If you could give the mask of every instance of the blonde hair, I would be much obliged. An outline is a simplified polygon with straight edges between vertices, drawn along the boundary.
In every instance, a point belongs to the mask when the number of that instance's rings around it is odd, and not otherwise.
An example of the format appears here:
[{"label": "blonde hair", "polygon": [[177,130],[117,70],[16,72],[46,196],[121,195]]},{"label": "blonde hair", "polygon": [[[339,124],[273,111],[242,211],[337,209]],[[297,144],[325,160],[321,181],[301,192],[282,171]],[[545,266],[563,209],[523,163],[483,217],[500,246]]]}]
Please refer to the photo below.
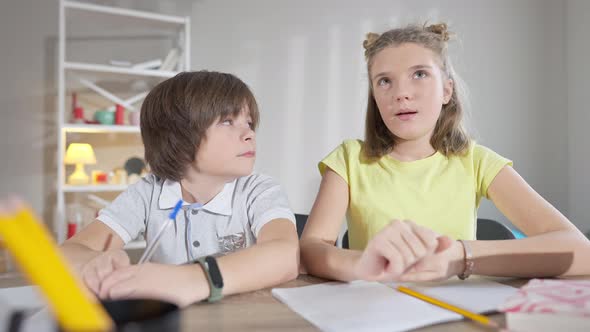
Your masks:
[{"label": "blonde hair", "polygon": [[395,137],[386,126],[379,112],[374,96],[370,77],[370,73],[374,58],[379,52],[388,47],[394,47],[406,43],[413,43],[431,50],[440,57],[441,69],[448,79],[453,80],[453,90],[449,102],[443,106],[430,141],[433,148],[446,156],[462,154],[468,149],[471,141],[463,126],[462,121],[464,113],[464,105],[459,77],[454,71],[447,52],[447,43],[453,34],[448,31],[446,23],[440,23],[427,26],[408,26],[403,28],[393,29],[385,32],[380,35],[375,33],[368,33],[363,44],[369,77],[369,88],[366,119],[364,152],[367,157],[371,159],[379,158],[391,152],[395,142]]}]

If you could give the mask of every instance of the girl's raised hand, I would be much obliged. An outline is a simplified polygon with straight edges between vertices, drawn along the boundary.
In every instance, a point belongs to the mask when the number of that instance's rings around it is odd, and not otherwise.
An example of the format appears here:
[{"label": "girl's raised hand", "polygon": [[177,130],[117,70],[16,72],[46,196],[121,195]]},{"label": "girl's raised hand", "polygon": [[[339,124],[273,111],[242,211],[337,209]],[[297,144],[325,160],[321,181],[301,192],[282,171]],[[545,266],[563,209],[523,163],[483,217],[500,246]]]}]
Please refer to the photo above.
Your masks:
[{"label": "girl's raised hand", "polygon": [[442,237],[434,231],[416,224],[411,221],[394,220],[376,235],[368,244],[361,256],[356,263],[354,267],[356,279],[375,281],[393,281],[398,279],[407,270],[424,258],[445,250],[452,242],[446,237]]},{"label": "girl's raised hand", "polygon": [[439,249],[433,254],[423,258],[397,278],[397,281],[406,282],[443,281],[452,276],[458,275],[463,272],[465,268],[464,257],[464,251],[461,242],[453,240],[443,235],[439,240],[443,249]]}]

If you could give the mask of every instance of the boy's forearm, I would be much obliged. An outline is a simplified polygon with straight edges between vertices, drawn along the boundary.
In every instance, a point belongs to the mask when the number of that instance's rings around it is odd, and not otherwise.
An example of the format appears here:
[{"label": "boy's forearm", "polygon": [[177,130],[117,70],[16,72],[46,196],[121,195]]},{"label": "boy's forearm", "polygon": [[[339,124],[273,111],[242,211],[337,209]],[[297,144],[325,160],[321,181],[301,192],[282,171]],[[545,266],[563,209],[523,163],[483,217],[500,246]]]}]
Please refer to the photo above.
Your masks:
[{"label": "boy's forearm", "polygon": [[219,258],[218,263],[224,282],[223,294],[227,295],[255,290],[274,286],[294,279],[298,276],[299,262],[299,246],[297,241],[272,240],[267,242],[257,244],[251,247]]},{"label": "boy's forearm", "polygon": [[95,220],[62,244],[60,248],[64,255],[76,271],[80,271],[81,267],[87,262],[108,250],[118,249],[122,249],[124,245],[123,240],[108,226],[101,221]]},{"label": "boy's forearm", "polygon": [[549,277],[573,275],[590,275],[590,267],[587,263],[590,256],[590,242],[580,232],[566,230],[552,232],[517,240],[491,241],[472,241],[468,243],[471,248],[475,263],[473,273],[477,274],[495,276],[528,277]]},{"label": "boy's forearm", "polygon": [[74,268],[75,272],[79,273],[83,265],[101,253],[101,252],[93,250],[86,246],[78,243],[72,242],[65,242],[60,248],[65,257],[73,268]]},{"label": "boy's forearm", "polygon": [[310,239],[306,239],[301,242],[301,256],[302,262],[307,272],[316,276],[334,280],[347,281],[351,281],[356,279],[354,272],[354,267],[363,252],[355,250],[344,250],[333,245],[324,242],[320,240]]},{"label": "boy's forearm", "polygon": [[[223,294],[228,295],[256,290],[274,286],[296,278],[298,274],[299,258],[298,243],[294,241],[274,240],[265,242],[216,259],[224,281]],[[191,279],[189,283],[192,290],[190,303],[196,302],[208,297],[210,291],[207,280],[199,264],[193,264],[188,271]]]}]

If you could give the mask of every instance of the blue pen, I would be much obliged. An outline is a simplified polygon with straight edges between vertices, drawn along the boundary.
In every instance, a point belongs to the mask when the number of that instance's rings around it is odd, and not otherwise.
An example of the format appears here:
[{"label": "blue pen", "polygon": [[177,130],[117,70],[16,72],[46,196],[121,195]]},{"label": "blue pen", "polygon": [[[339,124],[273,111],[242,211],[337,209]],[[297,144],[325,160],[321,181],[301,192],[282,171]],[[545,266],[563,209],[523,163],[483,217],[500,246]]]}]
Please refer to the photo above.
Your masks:
[{"label": "blue pen", "polygon": [[150,260],[151,257],[154,253],[163,235],[167,228],[175,222],[176,216],[182,205],[183,200],[179,200],[176,204],[173,210],[170,214],[168,220],[165,221],[151,243],[149,244],[139,260],[138,264],[144,263]]}]

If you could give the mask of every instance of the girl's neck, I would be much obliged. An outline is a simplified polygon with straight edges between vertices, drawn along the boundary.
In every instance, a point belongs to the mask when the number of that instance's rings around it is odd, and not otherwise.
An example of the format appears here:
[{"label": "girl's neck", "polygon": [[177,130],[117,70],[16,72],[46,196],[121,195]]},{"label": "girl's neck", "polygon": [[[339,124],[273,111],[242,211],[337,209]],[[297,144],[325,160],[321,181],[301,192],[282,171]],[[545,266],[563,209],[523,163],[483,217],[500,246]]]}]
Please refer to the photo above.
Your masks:
[{"label": "girl's neck", "polygon": [[434,154],[436,151],[430,143],[430,139],[404,140],[398,139],[395,143],[393,150],[389,154],[390,156],[399,161],[406,162],[410,162],[418,160],[424,159]]},{"label": "girl's neck", "polygon": [[197,173],[191,170],[185,176],[180,182],[183,200],[188,203],[195,203],[206,204],[222,191],[225,185],[229,181],[218,177]]}]

